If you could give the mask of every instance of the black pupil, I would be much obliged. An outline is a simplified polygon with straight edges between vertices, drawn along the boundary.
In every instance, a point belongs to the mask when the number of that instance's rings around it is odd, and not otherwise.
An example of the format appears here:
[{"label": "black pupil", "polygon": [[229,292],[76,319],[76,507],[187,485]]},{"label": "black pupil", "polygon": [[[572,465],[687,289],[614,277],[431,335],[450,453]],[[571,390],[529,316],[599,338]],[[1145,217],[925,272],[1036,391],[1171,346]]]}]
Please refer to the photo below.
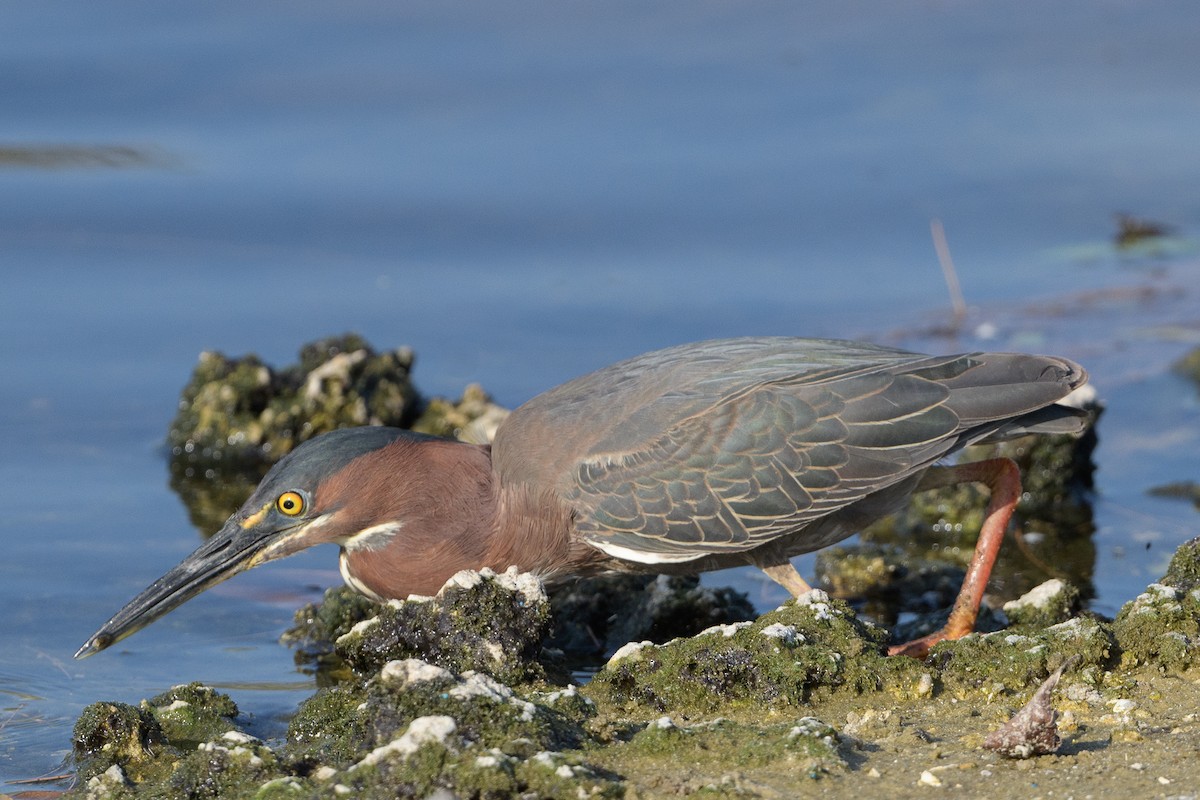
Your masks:
[{"label": "black pupil", "polygon": [[284,509],[288,511],[293,510],[296,505],[294,499],[290,498],[284,498],[283,505]]}]

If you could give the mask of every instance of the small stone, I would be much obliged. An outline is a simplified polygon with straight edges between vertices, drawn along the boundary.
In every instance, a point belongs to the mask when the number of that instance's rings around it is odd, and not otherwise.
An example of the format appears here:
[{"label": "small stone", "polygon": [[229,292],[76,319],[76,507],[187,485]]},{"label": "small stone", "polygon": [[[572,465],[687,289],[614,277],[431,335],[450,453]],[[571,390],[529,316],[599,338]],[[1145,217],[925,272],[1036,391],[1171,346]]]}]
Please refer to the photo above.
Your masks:
[{"label": "small stone", "polygon": [[922,772],[918,784],[936,787],[940,787],[944,784],[939,778],[930,771],[927,770]]}]

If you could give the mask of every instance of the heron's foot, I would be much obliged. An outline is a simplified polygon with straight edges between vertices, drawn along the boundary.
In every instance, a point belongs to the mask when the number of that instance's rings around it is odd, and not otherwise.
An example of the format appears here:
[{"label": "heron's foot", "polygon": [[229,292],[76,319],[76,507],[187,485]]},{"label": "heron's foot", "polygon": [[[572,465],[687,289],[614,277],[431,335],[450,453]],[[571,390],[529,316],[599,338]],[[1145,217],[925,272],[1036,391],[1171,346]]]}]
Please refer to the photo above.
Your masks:
[{"label": "heron's foot", "polygon": [[938,643],[948,638],[943,629],[931,634],[900,644],[890,646],[887,652],[888,656],[906,656],[922,660],[926,658],[931,648]]}]

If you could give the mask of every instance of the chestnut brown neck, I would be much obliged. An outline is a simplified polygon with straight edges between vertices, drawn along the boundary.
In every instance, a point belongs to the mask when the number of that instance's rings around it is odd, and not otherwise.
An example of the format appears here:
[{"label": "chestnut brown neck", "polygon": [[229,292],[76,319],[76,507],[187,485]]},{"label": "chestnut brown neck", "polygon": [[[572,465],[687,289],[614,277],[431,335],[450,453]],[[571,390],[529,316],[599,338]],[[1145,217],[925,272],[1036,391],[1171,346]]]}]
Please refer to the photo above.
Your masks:
[{"label": "chestnut brown neck", "polygon": [[[321,488],[316,504],[322,508],[339,506],[330,539],[343,543],[342,566],[352,587],[384,599],[435,594],[449,577],[461,570],[489,567],[500,572],[512,564],[551,577],[575,570],[574,563],[600,553],[571,539],[571,510],[553,493],[499,485],[491,465],[490,448],[451,441],[411,441],[402,439],[359,458]],[[355,534],[394,521],[394,531],[355,538]]]}]

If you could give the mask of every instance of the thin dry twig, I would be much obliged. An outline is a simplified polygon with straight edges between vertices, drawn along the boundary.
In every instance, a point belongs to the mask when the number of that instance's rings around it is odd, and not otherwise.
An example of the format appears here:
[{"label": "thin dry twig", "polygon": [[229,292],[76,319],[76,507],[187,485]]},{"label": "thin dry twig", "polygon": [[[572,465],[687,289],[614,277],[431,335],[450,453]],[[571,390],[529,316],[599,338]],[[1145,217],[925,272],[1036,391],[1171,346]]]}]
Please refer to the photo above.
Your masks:
[{"label": "thin dry twig", "polygon": [[950,296],[953,312],[954,324],[958,325],[966,318],[967,310],[954,263],[952,259],[946,238],[943,224],[940,219],[935,218],[931,220],[931,232],[935,249]]}]

